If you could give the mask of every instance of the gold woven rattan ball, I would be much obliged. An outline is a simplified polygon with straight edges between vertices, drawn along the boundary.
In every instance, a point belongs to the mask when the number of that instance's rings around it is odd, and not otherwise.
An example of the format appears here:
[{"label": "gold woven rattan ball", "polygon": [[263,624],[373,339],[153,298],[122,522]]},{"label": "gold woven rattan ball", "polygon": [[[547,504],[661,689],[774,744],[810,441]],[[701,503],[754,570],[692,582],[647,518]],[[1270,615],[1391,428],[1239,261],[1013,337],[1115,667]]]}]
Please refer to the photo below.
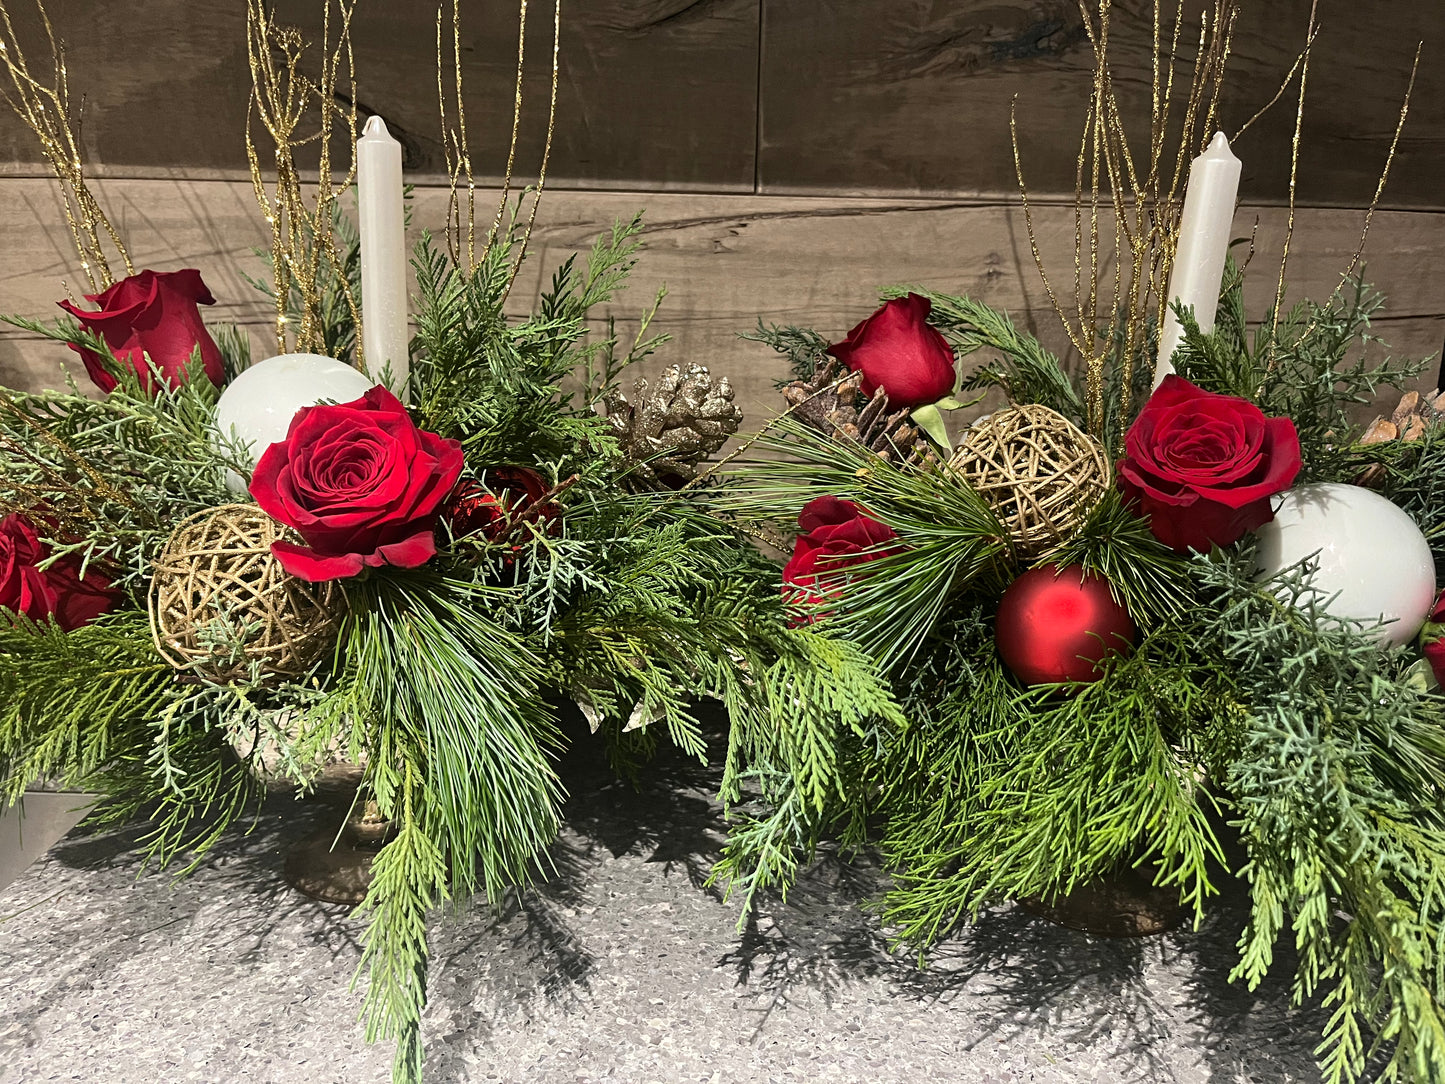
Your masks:
[{"label": "gold woven rattan ball", "polygon": [[345,599],[335,582],[310,584],[286,573],[269,550],[272,542],[287,537],[288,531],[253,504],[230,504],[195,514],[176,527],[155,564],[149,594],[150,625],[159,653],[177,669],[196,669],[202,676],[219,683],[248,677],[254,669],[261,676],[302,677],[334,643]]},{"label": "gold woven rattan ball", "polygon": [[1058,413],[1046,407],[1032,404],[1004,408],[969,429],[950,463],[987,501],[1021,553],[1037,554],[1069,538],[1110,484],[1110,465],[1103,446]]}]

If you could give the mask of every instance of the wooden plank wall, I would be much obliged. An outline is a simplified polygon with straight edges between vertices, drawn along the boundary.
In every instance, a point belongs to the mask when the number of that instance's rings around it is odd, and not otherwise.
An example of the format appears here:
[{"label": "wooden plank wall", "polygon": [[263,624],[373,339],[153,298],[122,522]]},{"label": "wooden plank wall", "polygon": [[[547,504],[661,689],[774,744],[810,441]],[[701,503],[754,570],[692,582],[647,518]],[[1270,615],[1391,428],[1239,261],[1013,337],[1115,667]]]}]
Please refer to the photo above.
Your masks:
[{"label": "wooden plank wall", "polygon": [[[766,351],[735,338],[758,320],[808,323],[837,336],[871,308],[879,285],[909,281],[973,294],[1007,309],[1057,348],[1064,340],[1034,269],[1015,186],[1006,114],[1017,94],[1024,170],[1039,201],[1034,225],[1045,259],[1060,275],[1072,270],[1074,156],[1092,62],[1075,0],[568,0],[563,31],[556,143],[533,251],[511,305],[525,310],[554,265],[618,216],[648,209],[647,251],[617,315],[636,313],[661,281],[671,290],[660,321],[677,339],[658,361],[700,361],[733,374],[746,410],[757,420],[778,402],[770,389],[780,369]],[[249,83],[240,0],[150,0],[143,5],[51,0],[50,13],[66,39],[73,92],[85,94],[84,144],[105,203],[145,267],[199,266],[221,302],[220,316],[253,327],[260,352],[269,349],[265,307],[237,272],[261,270],[248,253],[266,238],[245,179],[243,132]],[[1402,355],[1430,355],[1445,341],[1445,70],[1438,62],[1445,39],[1438,3],[1373,2],[1366,33],[1356,4],[1323,0],[1301,143],[1300,202],[1289,272],[1293,295],[1327,295],[1349,261],[1391,137],[1417,39],[1425,43],[1411,114],[1366,254],[1370,278],[1391,296],[1378,330]],[[419,182],[416,227],[439,227],[445,202],[435,83],[436,8],[403,0],[360,0],[354,30],[360,107],[383,115],[405,143],[408,175]],[[0,310],[46,315],[75,269],[55,196],[25,128],[0,116]],[[469,129],[480,174],[500,175],[510,123],[516,44],[514,0],[465,4],[461,52]],[[1272,295],[1283,234],[1294,107],[1286,99],[1236,143],[1246,171],[1236,233],[1259,232],[1250,300],[1258,313]],[[1273,96],[1303,42],[1310,0],[1253,0],[1241,21],[1220,124],[1231,133]],[[1119,84],[1129,120],[1147,119],[1152,8],[1142,0],[1117,0],[1113,19]],[[519,161],[532,170],[540,152],[551,40],[547,4],[529,5],[529,75]],[[30,387],[54,384],[65,354],[15,331],[0,332],[0,383]],[[277,12],[315,35],[322,0],[281,0]],[[1188,0],[1184,41],[1196,34],[1202,0]],[[24,35],[31,0],[9,0]]]}]

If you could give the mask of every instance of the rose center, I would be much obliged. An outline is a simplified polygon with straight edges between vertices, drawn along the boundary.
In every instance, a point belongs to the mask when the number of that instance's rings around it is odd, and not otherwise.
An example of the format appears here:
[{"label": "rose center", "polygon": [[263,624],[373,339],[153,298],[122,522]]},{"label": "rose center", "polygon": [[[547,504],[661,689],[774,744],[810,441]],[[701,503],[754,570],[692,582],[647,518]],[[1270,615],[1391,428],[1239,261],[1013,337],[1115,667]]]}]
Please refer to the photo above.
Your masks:
[{"label": "rose center", "polygon": [[348,441],[339,447],[322,463],[313,462],[311,471],[314,488],[319,494],[326,496],[346,495],[361,496],[374,489],[384,476],[384,465],[387,460],[386,450],[374,440],[366,438]]}]

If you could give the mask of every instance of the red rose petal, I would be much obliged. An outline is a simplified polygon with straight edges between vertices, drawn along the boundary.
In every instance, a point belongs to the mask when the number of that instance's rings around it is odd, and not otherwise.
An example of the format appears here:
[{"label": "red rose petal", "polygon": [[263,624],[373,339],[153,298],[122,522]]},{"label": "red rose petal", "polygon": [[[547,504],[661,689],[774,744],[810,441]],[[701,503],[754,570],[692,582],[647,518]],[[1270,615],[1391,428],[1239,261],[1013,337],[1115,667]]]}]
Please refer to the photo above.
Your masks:
[{"label": "red rose petal", "polygon": [[352,577],[360,573],[364,567],[361,555],[353,553],[330,555],[323,555],[309,548],[282,541],[272,542],[271,551],[286,572],[308,582],[321,582]]},{"label": "red rose petal", "polygon": [[436,554],[436,548],[434,531],[429,529],[417,532],[402,540],[379,547],[373,556],[366,558],[366,563],[375,567],[385,564],[401,568],[414,568],[423,565]]}]

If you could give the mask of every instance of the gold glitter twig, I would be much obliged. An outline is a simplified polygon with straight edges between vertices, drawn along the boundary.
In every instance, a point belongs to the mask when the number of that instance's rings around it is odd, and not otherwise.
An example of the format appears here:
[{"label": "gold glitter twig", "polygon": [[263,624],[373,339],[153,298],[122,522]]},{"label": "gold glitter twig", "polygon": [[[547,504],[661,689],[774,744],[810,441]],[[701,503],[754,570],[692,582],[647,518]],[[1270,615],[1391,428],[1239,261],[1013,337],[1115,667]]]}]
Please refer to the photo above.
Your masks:
[{"label": "gold glitter twig", "polygon": [[[1136,155],[1126,130],[1113,79],[1111,55],[1113,0],[1078,1],[1084,30],[1094,56],[1092,88],[1087,102],[1076,164],[1073,296],[1064,304],[1042,260],[1022,165],[1015,104],[1010,113],[1011,138],[1030,248],[1050,302],[1085,366],[1085,412],[1088,431],[1102,438],[1112,396],[1115,416],[1128,415],[1135,358],[1147,347],[1150,316],[1161,322],[1167,306],[1167,283],[1175,253],[1184,186],[1192,158],[1204,148],[1213,129],[1237,18],[1237,0],[1216,0],[1202,15],[1193,63],[1180,96],[1176,94],[1176,64],[1184,21],[1184,0],[1171,2],[1172,24],[1166,28],[1163,4],[1154,0],[1151,30],[1150,122],[1146,156]],[[1118,368],[1112,388],[1105,389],[1109,357],[1116,350]],[[1112,229],[1103,228],[1101,216],[1113,215]],[[1112,256],[1112,273],[1103,270]]]},{"label": "gold glitter twig", "polygon": [[[329,280],[341,292],[356,327],[356,365],[363,366],[361,316],[336,240],[332,221],[339,194],[354,182],[357,123],[354,62],[349,28],[356,0],[335,0],[339,27],[332,43],[332,0],[323,0],[321,77],[316,81],[301,73],[301,59],[307,45],[297,28],[276,24],[264,0],[247,0],[247,48],[253,86],[245,131],[248,164],[257,201],[271,232],[278,346],[285,352],[292,305],[298,311],[292,348],[299,352],[319,352],[324,348],[322,283]],[[350,166],[339,185],[332,176],[331,143],[337,118],[343,120],[351,153]],[[304,196],[297,150],[313,143],[318,145],[317,192],[309,207]],[[258,119],[273,148],[274,194],[268,192],[253,134],[253,121]],[[310,108],[320,116],[315,131],[303,135],[299,130]],[[338,85],[345,82],[347,109],[338,107]]]},{"label": "gold glitter twig", "polygon": [[560,69],[559,65],[562,0],[555,0],[551,84],[548,123],[537,183],[533,191],[533,200],[525,230],[502,297],[503,302],[509,293],[522,265],[534,226],[546,177],[547,168],[555,130],[556,108]]},{"label": "gold glitter twig", "polygon": [[[1418,42],[1410,75],[1398,115],[1396,128],[1372,199],[1366,211],[1358,242],[1348,266],[1341,276],[1333,296],[1337,296],[1354,274],[1361,260],[1374,214],[1381,200],[1397,152],[1398,144],[1409,110],[1423,42]],[[1316,308],[1309,323],[1299,337],[1300,341],[1308,338],[1318,324],[1321,310]],[[1273,352],[1275,341],[1270,339],[1270,365],[1273,366]],[[1254,252],[1254,234],[1250,240],[1250,259]]]},{"label": "gold glitter twig", "polygon": [[1253,124],[1267,113],[1272,107],[1278,103],[1288,89],[1305,57],[1305,53],[1313,44],[1316,37],[1312,36],[1307,40],[1306,49],[1298,54],[1291,68],[1273,97],[1241,126],[1235,133],[1230,142],[1235,143]]},{"label": "gold glitter twig", "polygon": [[1342,284],[1352,277],[1360,262],[1375,212],[1382,198],[1396,154],[1399,142],[1408,114],[1423,46],[1422,40],[1417,45],[1410,75],[1397,118],[1397,124],[1375,192],[1366,212],[1357,246],[1352,256],[1349,266],[1341,277]]},{"label": "gold glitter twig", "polygon": [[[475,185],[466,132],[461,65],[459,0],[453,0],[451,18],[456,125],[449,125],[445,72],[448,62],[443,42],[443,10],[438,8],[437,33],[438,97],[450,190],[447,217],[448,250],[456,263],[468,276],[482,264],[498,243],[505,245],[509,268],[500,299],[504,301],[521,268],[535,223],[554,138],[560,68],[561,0],[555,0],[553,18],[552,67],[548,122],[537,182],[522,192],[509,221],[507,215],[514,179],[523,105],[527,0],[518,0],[518,49],[510,142],[497,210],[480,254],[475,249]],[[534,198],[519,242],[515,235],[516,223],[528,191]],[[464,230],[459,187],[464,177],[467,188]]]},{"label": "gold glitter twig", "polygon": [[439,5],[437,13],[437,63],[438,97],[444,151],[449,181],[446,236],[449,253],[456,264],[462,265],[462,212],[458,194],[458,185],[463,174],[467,181],[465,241],[466,253],[465,267],[469,270],[477,265],[475,246],[475,185],[469,151],[462,85],[459,0],[453,0],[451,21],[452,35],[452,62],[454,71],[457,124],[455,128],[448,126],[446,97],[443,80],[445,65],[442,33],[443,25],[443,8]]},{"label": "gold glitter twig", "polygon": [[518,51],[514,101],[514,115],[507,161],[497,211],[487,241],[488,251],[496,241],[508,201],[520,128],[523,103],[523,79],[525,67],[525,38],[527,7],[527,0],[519,0],[518,31]]},{"label": "gold glitter twig", "polygon": [[1317,12],[1318,0],[1312,0],[1306,44],[1299,65],[1299,88],[1295,124],[1292,137],[1287,220],[1274,306],[1271,315],[1271,325],[1266,357],[1266,372],[1272,372],[1277,360],[1277,329],[1285,296],[1287,267],[1295,223],[1296,195],[1299,155],[1308,73],[1312,47],[1317,34]]},{"label": "gold glitter twig", "polygon": [[71,110],[64,48],[55,34],[42,0],[34,0],[53,57],[54,77],[50,86],[33,77],[4,1],[0,2],[0,55],[14,91],[0,87],[0,97],[37,137],[42,151],[61,187],[63,211],[86,279],[93,294],[110,286],[114,280],[104,241],[108,242],[129,275],[135,273],[126,248],[86,183],[78,135],[81,109]]}]

